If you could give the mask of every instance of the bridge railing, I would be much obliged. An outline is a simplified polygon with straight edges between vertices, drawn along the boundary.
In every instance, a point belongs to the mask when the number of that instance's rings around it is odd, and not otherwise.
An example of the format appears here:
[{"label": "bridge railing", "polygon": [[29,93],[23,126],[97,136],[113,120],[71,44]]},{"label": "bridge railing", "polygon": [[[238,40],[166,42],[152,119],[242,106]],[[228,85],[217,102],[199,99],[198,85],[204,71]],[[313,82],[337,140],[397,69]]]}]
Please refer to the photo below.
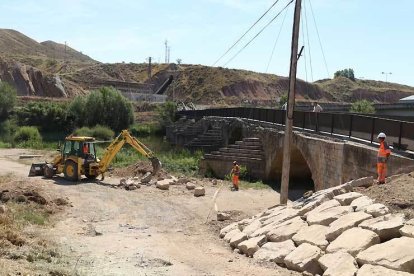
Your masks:
[{"label": "bridge railing", "polygon": [[[350,138],[359,139],[373,143],[376,139],[376,135],[380,132],[386,133],[388,142],[397,149],[414,151],[414,122],[401,121],[370,116],[345,113],[329,113],[323,112],[319,113],[300,111],[295,111],[293,125],[297,128],[336,135],[346,136]],[[241,107],[237,108],[223,108],[199,110],[178,111],[179,116],[185,116],[188,118],[200,119],[205,116],[232,117],[236,117],[256,120],[284,125],[285,121],[285,111],[279,110],[260,108],[248,108]]]}]

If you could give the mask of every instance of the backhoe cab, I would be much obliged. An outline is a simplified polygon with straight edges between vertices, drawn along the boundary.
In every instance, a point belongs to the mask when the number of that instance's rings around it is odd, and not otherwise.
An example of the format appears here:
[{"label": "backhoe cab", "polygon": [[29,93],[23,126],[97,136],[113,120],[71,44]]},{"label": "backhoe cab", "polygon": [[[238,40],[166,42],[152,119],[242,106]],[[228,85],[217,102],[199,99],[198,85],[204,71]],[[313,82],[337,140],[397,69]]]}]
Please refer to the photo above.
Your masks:
[{"label": "backhoe cab", "polygon": [[111,144],[107,147],[101,160],[97,158],[95,144],[95,138],[91,137],[86,137],[68,136],[60,150],[60,154],[55,156],[53,161],[49,163],[32,164],[29,174],[29,176],[43,175],[50,179],[53,175],[63,173],[65,178],[72,181],[80,180],[83,174],[90,179],[95,179],[98,175],[102,175],[102,180],[110,164],[113,159],[119,151],[126,143],[130,145],[140,153],[150,159],[152,163],[153,169],[152,175],[155,175],[161,167],[161,163],[146,146],[134,137],[130,135],[127,130],[123,130],[119,136],[113,140]]}]

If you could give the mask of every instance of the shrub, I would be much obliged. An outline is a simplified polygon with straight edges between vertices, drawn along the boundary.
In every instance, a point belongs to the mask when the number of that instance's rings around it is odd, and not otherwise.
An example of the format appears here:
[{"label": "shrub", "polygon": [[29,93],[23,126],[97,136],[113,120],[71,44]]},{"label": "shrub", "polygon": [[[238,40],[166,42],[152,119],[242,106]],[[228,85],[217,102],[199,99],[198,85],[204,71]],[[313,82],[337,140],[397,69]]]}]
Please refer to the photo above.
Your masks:
[{"label": "shrub", "polygon": [[79,136],[88,136],[93,137],[99,140],[111,140],[114,136],[114,131],[107,127],[99,125],[97,125],[92,128],[86,127],[79,128],[74,131],[74,135]]},{"label": "shrub", "polygon": [[349,79],[353,81],[355,81],[354,70],[350,68],[348,69],[346,69],[340,70],[336,72],[335,71],[334,78],[340,77],[344,77]]},{"label": "shrub", "polygon": [[162,134],[162,130],[159,124],[133,124],[129,129],[130,132],[133,136],[142,137],[158,134]]},{"label": "shrub", "polygon": [[73,127],[73,123],[71,121],[67,116],[67,106],[65,103],[43,102],[32,102],[21,108],[16,110],[16,115],[18,123],[21,126],[29,125],[38,127],[44,131],[69,130]]},{"label": "shrub", "polygon": [[287,103],[288,99],[288,95],[286,94],[284,94],[280,97],[278,105],[279,103],[279,106],[277,107],[282,108],[285,103]]},{"label": "shrub", "polygon": [[355,102],[351,105],[350,112],[355,113],[371,114],[375,113],[375,108],[372,102],[365,100],[362,100]]},{"label": "shrub", "polygon": [[162,128],[164,128],[172,123],[176,121],[176,115],[177,107],[175,103],[173,102],[167,102],[157,107],[158,115],[158,119],[160,124]]},{"label": "shrub", "polygon": [[29,143],[34,144],[39,143],[43,140],[37,128],[36,127],[28,126],[23,126],[18,129],[14,135],[13,140],[14,144]]},{"label": "shrub", "polygon": [[14,121],[10,120],[5,120],[7,121],[0,122],[0,140],[7,143],[11,143],[13,139],[13,133],[15,133],[17,128],[17,127]]},{"label": "shrub", "polygon": [[3,120],[7,118],[9,114],[13,109],[15,105],[17,92],[16,92],[15,88],[8,84],[0,81],[0,120]]}]

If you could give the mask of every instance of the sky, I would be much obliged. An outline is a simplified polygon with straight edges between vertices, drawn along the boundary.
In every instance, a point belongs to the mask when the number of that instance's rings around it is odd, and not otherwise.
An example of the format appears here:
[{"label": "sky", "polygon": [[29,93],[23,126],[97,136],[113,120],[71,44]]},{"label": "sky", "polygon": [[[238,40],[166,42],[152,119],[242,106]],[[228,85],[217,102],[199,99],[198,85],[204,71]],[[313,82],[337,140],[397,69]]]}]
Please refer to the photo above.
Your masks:
[{"label": "sky", "polygon": [[[101,62],[145,62],[150,55],[155,62],[164,62],[164,41],[167,40],[171,48],[171,62],[181,59],[183,63],[212,65],[276,0],[119,0],[115,1],[93,0],[0,0],[0,28],[9,28],[17,30],[38,41],[51,40],[62,43],[67,42],[69,46],[78,50]],[[395,82],[414,86],[414,56],[411,51],[414,44],[414,0],[303,0],[302,7],[300,46],[305,46],[304,51],[305,55],[300,58],[298,66],[298,78],[310,81],[332,77],[335,71],[348,68],[354,69],[356,78],[370,79]],[[285,10],[255,39],[229,63],[226,62],[267,24],[276,15],[283,9],[290,0],[279,0],[274,7],[233,50],[215,65],[225,67],[250,70],[288,76],[293,15],[294,8],[292,4]],[[270,58],[274,45],[276,45],[272,59]]]}]

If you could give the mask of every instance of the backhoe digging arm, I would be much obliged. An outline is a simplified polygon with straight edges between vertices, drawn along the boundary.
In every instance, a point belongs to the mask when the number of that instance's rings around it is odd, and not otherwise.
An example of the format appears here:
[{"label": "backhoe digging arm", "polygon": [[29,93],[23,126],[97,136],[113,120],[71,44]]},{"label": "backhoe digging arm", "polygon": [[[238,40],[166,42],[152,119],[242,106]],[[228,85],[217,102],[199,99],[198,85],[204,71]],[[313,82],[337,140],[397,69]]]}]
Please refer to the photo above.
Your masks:
[{"label": "backhoe digging arm", "polygon": [[127,130],[123,130],[114,140],[107,148],[99,164],[99,169],[102,174],[107,171],[108,168],[113,159],[119,151],[126,143],[130,145],[141,154],[146,157],[151,161],[153,169],[152,175],[156,175],[161,168],[161,164],[159,160],[154,155],[152,151],[141,142],[130,134]]}]

